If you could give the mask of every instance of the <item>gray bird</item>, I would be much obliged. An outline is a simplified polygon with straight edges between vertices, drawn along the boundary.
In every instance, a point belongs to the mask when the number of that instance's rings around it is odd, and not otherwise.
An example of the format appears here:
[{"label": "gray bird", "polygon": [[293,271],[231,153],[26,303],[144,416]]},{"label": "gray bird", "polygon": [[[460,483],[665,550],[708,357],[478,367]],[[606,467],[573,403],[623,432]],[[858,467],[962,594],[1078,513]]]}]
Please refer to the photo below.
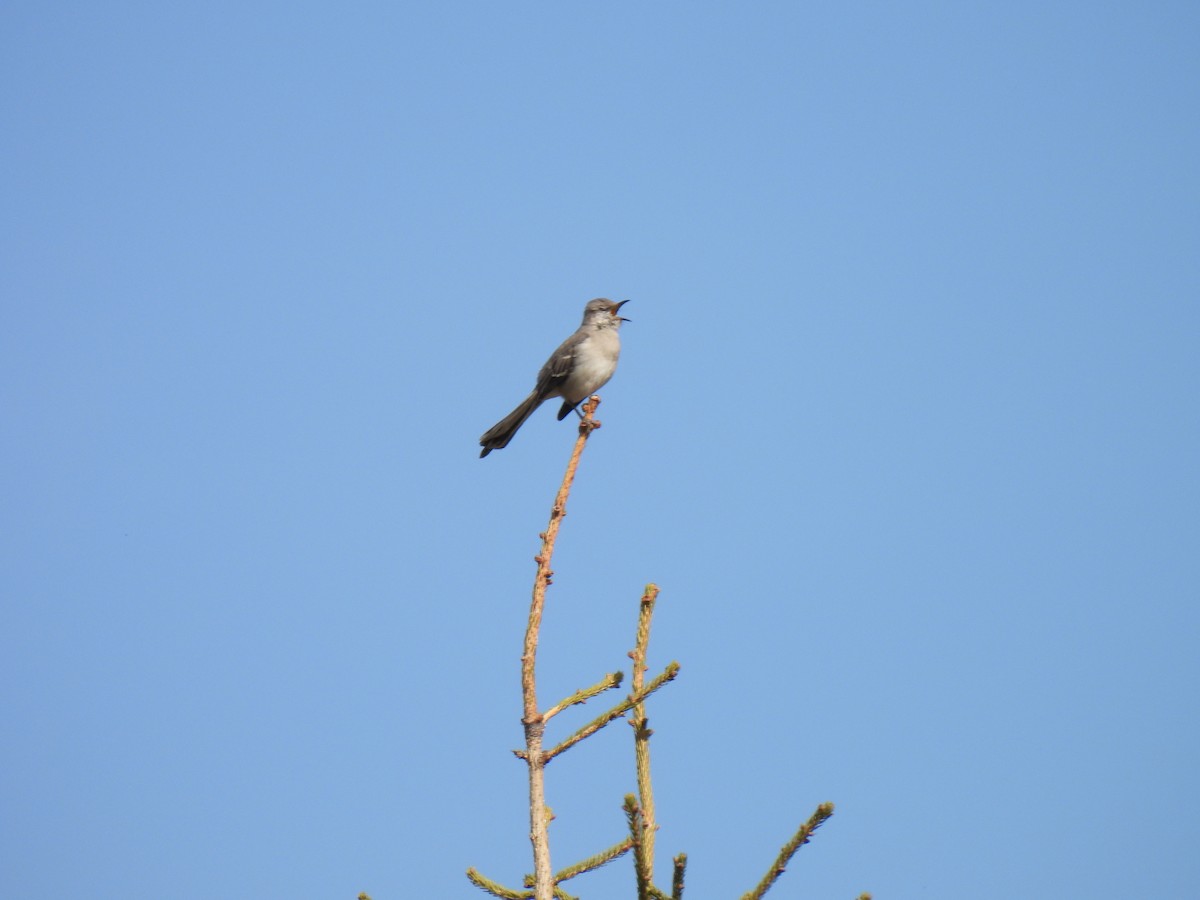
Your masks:
[{"label": "gray bird", "polygon": [[480,437],[481,459],[493,450],[504,448],[527,419],[545,400],[556,397],[564,398],[556,418],[560,421],[580,403],[608,382],[616,369],[620,348],[618,333],[621,323],[629,320],[619,316],[619,310],[628,300],[618,302],[598,297],[586,303],[581,327],[557,348],[539,372],[534,389],[514,410]]}]

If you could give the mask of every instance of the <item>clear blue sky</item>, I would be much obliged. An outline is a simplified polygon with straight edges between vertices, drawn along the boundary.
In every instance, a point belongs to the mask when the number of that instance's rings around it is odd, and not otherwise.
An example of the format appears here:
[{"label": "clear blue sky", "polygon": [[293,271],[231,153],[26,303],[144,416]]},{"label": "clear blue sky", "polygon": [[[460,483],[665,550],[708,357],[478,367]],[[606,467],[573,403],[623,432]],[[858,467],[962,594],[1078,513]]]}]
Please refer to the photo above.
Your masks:
[{"label": "clear blue sky", "polygon": [[[681,661],[682,676],[652,704],[662,855],[689,851],[691,900],[734,896],[752,886],[793,828],[826,799],[838,810],[770,896],[837,898],[1185,897],[1198,883],[1200,621],[1200,7],[1193,3],[562,4],[15,3],[0,12],[0,402],[2,409],[0,895],[75,898],[474,898],[467,865],[513,884],[528,867],[517,665],[537,542],[574,433],[544,408],[505,450],[478,460],[477,437],[517,402],[592,296],[631,298],[622,357],[563,529],[543,641],[542,694],[548,703],[623,667],[644,582],[662,585],[651,662]],[[634,786],[629,730],[622,724],[557,761],[548,774],[556,867],[621,838],[620,796]],[[625,862],[576,889],[587,898],[633,895]]]}]

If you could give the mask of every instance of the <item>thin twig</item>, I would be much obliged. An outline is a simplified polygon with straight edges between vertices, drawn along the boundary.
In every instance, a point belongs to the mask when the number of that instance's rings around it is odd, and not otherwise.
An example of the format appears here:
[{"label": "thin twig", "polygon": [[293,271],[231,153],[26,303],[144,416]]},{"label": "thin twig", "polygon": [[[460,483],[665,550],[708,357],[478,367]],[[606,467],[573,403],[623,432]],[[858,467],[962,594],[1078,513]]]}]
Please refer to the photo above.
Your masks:
[{"label": "thin twig", "polygon": [[[644,703],[640,700],[633,706],[633,717],[630,723],[634,730],[635,742],[635,760],[640,810],[644,829],[642,859],[647,867],[645,877],[652,885],[654,878],[655,841],[657,826],[650,770],[650,756],[649,739],[652,733],[648,726]],[[640,601],[638,624],[634,650],[629,654],[633,662],[632,687],[633,693],[637,696],[644,688],[644,680],[647,669],[646,660],[651,621],[659,589],[655,584],[647,584]]]},{"label": "thin twig", "polygon": [[525,728],[526,744],[525,758],[529,773],[530,819],[531,826],[530,837],[533,850],[536,900],[552,900],[554,892],[553,874],[550,857],[544,781],[544,766],[548,756],[543,752],[544,716],[538,712],[535,675],[535,662],[546,591],[553,574],[550,567],[556,538],[566,510],[566,504],[583,449],[589,436],[596,426],[592,417],[601,400],[594,395],[583,404],[584,414],[579,426],[579,433],[551,511],[549,524],[542,536],[542,548],[536,560],[537,566],[522,657],[523,724]]},{"label": "thin twig", "polygon": [[467,869],[466,874],[468,878],[474,885],[491,894],[504,900],[528,900],[534,896],[532,891],[527,890],[519,891],[505,887],[487,878],[472,867]]},{"label": "thin twig", "polygon": [[632,847],[632,840],[627,838],[621,842],[593,856],[579,862],[556,873],[554,877],[556,884],[601,867],[627,853]]},{"label": "thin twig", "polygon": [[615,707],[607,711],[580,729],[553,748],[544,752],[544,762],[548,762],[563,752],[615,720],[677,676],[679,669],[678,662],[672,662],[667,668],[638,694],[631,695]]},{"label": "thin twig", "polygon": [[644,822],[635,797],[631,794],[625,797],[623,807],[627,819],[634,858],[634,865],[637,889],[637,900],[648,900],[650,886],[650,882],[646,875],[646,868],[644,862],[644,845],[643,840],[645,832]]},{"label": "thin twig", "polygon": [[683,896],[685,873],[687,862],[687,857],[686,853],[681,853],[673,858],[672,900],[682,900]]},{"label": "thin twig", "polygon": [[784,845],[772,866],[754,890],[743,895],[741,900],[759,900],[783,873],[788,862],[801,846],[808,842],[813,832],[833,814],[834,808],[833,804],[828,802],[820,805],[808,821],[801,826],[789,842]]},{"label": "thin twig", "polygon": [[570,706],[584,703],[589,699],[607,690],[618,687],[622,682],[624,677],[623,673],[618,671],[607,675],[600,682],[590,687],[582,689],[544,712],[542,720],[548,720]]}]

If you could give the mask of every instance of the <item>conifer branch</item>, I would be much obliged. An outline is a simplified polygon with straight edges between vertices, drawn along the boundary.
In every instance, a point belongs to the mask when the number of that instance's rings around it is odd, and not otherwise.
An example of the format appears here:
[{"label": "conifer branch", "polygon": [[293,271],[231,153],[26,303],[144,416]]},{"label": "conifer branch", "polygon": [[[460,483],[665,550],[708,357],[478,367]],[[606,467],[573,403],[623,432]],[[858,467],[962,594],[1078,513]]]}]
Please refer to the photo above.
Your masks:
[{"label": "conifer branch", "polygon": [[[653,885],[654,875],[655,843],[657,827],[650,769],[649,739],[652,733],[648,726],[644,703],[640,700],[633,706],[633,717],[629,724],[633,727],[635,739],[635,764],[640,810],[644,829],[643,842],[644,848],[643,859],[647,868],[644,874],[647,881]],[[639,617],[634,650],[629,653],[633,663],[632,684],[633,695],[637,695],[644,690],[644,680],[647,669],[646,658],[652,617],[659,590],[656,585],[651,583],[646,586],[639,605]]]},{"label": "conifer branch", "polygon": [[549,709],[543,715],[543,719],[548,720],[570,706],[584,704],[588,700],[607,690],[620,686],[624,678],[624,674],[619,671],[605,675],[604,679],[592,686],[578,691]]},{"label": "conifer branch", "polygon": [[741,900],[759,900],[783,873],[787,864],[800,847],[809,841],[813,832],[833,814],[834,806],[828,802],[820,805],[807,822],[802,824],[789,842],[784,845],[772,866],[754,890],[743,895]]},{"label": "conifer branch", "polygon": [[688,858],[686,853],[681,853],[673,858],[673,867],[672,890],[671,900],[682,900],[683,896],[685,872]]},{"label": "conifer branch", "polygon": [[574,877],[599,868],[627,853],[632,847],[632,841],[627,838],[621,842],[595,855],[562,870],[555,875],[555,882],[560,883]]},{"label": "conifer branch", "polygon": [[536,900],[551,900],[554,891],[545,802],[544,768],[547,757],[543,750],[544,718],[538,710],[535,674],[535,663],[546,591],[553,574],[550,568],[556,539],[563,518],[566,514],[566,504],[582,452],[589,436],[597,425],[591,418],[600,402],[599,396],[592,396],[582,405],[583,415],[579,427],[579,433],[551,511],[549,524],[543,534],[541,551],[535,559],[537,566],[522,656],[523,721],[526,739],[525,760],[529,770],[530,838],[533,849]]},{"label": "conifer branch", "polygon": [[[658,676],[646,683],[648,646],[652,616],[660,589],[648,583],[641,598],[635,648],[628,654],[633,662],[630,695],[549,750],[544,749],[546,722],[571,706],[583,704],[607,690],[620,686],[624,676],[620,671],[608,674],[595,684],[577,691],[542,712],[538,708],[535,665],[547,589],[554,574],[550,567],[557,538],[582,452],[592,431],[600,426],[593,418],[601,398],[592,395],[582,406],[579,434],[551,510],[549,524],[542,534],[521,661],[521,678],[526,748],[512,752],[526,761],[529,773],[530,835],[535,871],[524,878],[524,891],[505,887],[469,867],[466,874],[473,885],[502,900],[578,900],[561,888],[560,883],[594,870],[632,851],[638,900],[683,900],[687,857],[683,852],[674,857],[670,897],[653,883],[657,824],[651,778],[649,739],[652,735],[644,705],[647,698],[678,675],[679,663],[671,662]],[[556,873],[551,869],[548,826],[553,816],[545,801],[545,767],[552,759],[632,710],[629,722],[634,731],[637,795],[625,795],[623,806],[630,835],[625,840]],[[794,854],[833,813],[833,803],[823,803],[786,843],[761,881],[740,900],[760,900],[782,875]],[[870,893],[862,893],[857,900],[871,900]],[[358,900],[371,900],[365,893]]]},{"label": "conifer branch", "polygon": [[623,809],[626,815],[634,857],[634,865],[637,890],[637,900],[649,900],[650,882],[646,875],[646,870],[644,853],[645,849],[643,839],[645,832],[643,819],[635,797],[630,793],[624,798]]},{"label": "conifer branch", "polygon": [[528,900],[534,896],[532,891],[528,890],[520,891],[505,887],[485,877],[471,866],[466,872],[467,877],[474,885],[491,894],[504,900]]},{"label": "conifer branch", "polygon": [[679,669],[678,662],[673,662],[641,691],[628,697],[619,704],[584,726],[552,749],[544,752],[544,762],[547,763],[563,752],[602,728],[635,706],[677,676]]}]

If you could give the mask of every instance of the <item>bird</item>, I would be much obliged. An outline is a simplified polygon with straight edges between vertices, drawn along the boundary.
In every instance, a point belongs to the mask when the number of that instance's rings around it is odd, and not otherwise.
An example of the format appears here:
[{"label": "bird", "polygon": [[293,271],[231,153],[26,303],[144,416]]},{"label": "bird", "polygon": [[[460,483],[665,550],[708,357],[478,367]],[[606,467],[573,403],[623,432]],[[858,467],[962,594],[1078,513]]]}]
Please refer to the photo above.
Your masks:
[{"label": "bird", "polygon": [[618,332],[622,322],[631,321],[619,315],[620,308],[628,302],[597,298],[586,303],[581,326],[558,347],[539,371],[534,389],[517,407],[483,434],[479,442],[482,448],[480,458],[486,457],[491,451],[506,447],[517,431],[537,408],[548,399],[558,397],[564,398],[556,418],[561,421],[585,399],[607,383],[615,372],[620,350]]}]

